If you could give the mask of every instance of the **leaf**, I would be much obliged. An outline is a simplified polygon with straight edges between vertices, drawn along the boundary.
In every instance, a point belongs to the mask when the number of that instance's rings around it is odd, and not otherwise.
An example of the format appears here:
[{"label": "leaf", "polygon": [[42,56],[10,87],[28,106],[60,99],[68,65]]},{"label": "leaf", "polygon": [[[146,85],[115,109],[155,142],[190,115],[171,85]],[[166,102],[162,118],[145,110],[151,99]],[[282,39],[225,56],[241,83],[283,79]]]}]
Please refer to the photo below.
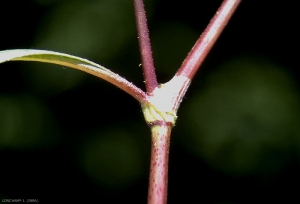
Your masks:
[{"label": "leaf", "polygon": [[11,61],[33,61],[49,63],[61,65],[80,70],[98,77],[103,79],[113,84],[128,93],[141,102],[146,99],[146,94],[140,89],[122,77],[106,68],[102,66],[88,60],[78,57],[62,53],[50,51],[41,50],[25,49],[18,49],[14,50],[10,50],[0,51],[0,63]]}]

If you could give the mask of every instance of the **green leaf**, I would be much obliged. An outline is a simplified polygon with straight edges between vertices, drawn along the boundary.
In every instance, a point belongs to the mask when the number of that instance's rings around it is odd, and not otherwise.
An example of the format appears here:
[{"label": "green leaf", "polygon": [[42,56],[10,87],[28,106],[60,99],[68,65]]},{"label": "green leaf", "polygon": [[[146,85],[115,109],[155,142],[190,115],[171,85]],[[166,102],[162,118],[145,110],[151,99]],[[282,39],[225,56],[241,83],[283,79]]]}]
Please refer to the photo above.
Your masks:
[{"label": "green leaf", "polygon": [[128,93],[141,102],[145,100],[146,96],[144,92],[128,81],[117,74],[102,66],[88,60],[78,57],[62,53],[50,51],[41,50],[25,49],[18,49],[14,50],[10,50],[0,51],[0,63],[11,61],[33,61],[49,63],[61,65],[80,70],[98,77],[103,79],[113,84]]}]

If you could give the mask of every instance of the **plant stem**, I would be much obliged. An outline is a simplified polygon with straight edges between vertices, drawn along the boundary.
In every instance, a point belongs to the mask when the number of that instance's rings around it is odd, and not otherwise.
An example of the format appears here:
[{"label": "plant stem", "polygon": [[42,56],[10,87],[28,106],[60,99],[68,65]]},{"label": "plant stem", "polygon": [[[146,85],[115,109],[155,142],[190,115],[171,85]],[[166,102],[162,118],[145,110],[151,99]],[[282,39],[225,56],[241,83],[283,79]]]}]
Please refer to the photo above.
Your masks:
[{"label": "plant stem", "polygon": [[167,204],[167,193],[168,173],[168,169],[169,147],[171,131],[172,126],[161,121],[159,121],[163,123],[155,125],[151,128],[152,136],[151,155],[150,172],[150,176],[148,192],[148,204]]},{"label": "plant stem", "polygon": [[223,2],[205,30],[199,38],[194,46],[186,58],[178,71],[175,75],[185,76],[192,79],[202,63],[224,29],[231,17],[241,1],[242,0],[224,0]]},{"label": "plant stem", "polygon": [[206,29],[200,37],[176,74],[169,82],[158,87],[154,69],[150,43],[147,26],[143,2],[142,0],[134,0],[136,20],[138,31],[139,40],[144,72],[144,77],[146,81],[146,86],[149,97],[145,103],[141,103],[145,119],[151,129],[152,135],[150,173],[148,195],[148,204],[167,204],[168,163],[171,129],[175,124],[177,110],[186,91],[191,81],[198,69],[229,20],[241,0],[224,0],[224,1]]},{"label": "plant stem", "polygon": [[147,93],[151,95],[153,91],[158,85],[154,66],[150,41],[149,37],[149,33],[147,23],[143,0],[134,0],[134,5],[136,21],[138,37],[139,41],[142,64]]}]

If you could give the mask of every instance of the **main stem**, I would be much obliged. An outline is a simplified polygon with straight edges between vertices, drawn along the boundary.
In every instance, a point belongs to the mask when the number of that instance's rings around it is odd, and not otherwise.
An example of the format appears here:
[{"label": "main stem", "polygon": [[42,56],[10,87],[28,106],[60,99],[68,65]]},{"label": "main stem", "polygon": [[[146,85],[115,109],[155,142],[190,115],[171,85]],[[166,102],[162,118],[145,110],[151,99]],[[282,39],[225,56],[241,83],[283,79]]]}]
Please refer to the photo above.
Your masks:
[{"label": "main stem", "polygon": [[150,174],[148,194],[148,204],[167,204],[168,169],[169,147],[171,130],[175,123],[177,117],[176,113],[182,98],[191,80],[197,71],[199,67],[231,17],[241,0],[225,0],[211,21],[207,28],[196,43],[178,71],[171,81],[165,84],[158,86],[155,72],[150,43],[143,0],[133,0],[134,2],[136,21],[143,69],[148,98],[147,96],[148,101],[141,103],[145,119],[151,129],[152,135]]},{"label": "main stem", "polygon": [[150,178],[148,192],[148,204],[167,204],[167,194],[168,172],[169,145],[170,141],[171,129],[172,127],[165,123],[161,124],[155,125],[151,128],[152,136],[151,154],[150,173]]}]

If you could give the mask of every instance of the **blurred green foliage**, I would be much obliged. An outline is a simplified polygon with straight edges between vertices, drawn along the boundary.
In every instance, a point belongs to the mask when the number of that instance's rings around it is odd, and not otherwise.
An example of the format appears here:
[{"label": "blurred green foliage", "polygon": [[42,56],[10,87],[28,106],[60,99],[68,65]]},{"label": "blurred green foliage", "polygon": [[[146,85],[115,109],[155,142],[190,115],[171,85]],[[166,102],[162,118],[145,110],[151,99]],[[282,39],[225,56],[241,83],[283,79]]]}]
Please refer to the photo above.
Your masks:
[{"label": "blurred green foliage", "polygon": [[282,169],[289,160],[290,150],[293,145],[299,143],[295,139],[300,136],[298,125],[300,118],[300,99],[297,87],[292,78],[283,68],[265,59],[260,59],[253,57],[241,57],[225,63],[221,66],[205,80],[205,84],[200,91],[191,98],[187,103],[187,110],[184,112],[189,122],[186,128],[191,134],[187,134],[185,139],[189,138],[188,147],[209,163],[216,168],[234,175],[263,174],[262,176],[270,176]]},{"label": "blurred green foliage", "polygon": [[59,6],[49,12],[41,23],[38,34],[35,41],[35,46],[44,47],[51,50],[55,49],[62,52],[71,53],[78,56],[88,56],[91,58],[96,58],[102,61],[116,55],[131,37],[135,35],[135,25],[133,20],[132,22],[133,12],[132,2],[123,0],[112,0],[108,1],[65,1],[59,4]]},{"label": "blurred green foliage", "polygon": [[138,140],[132,136],[132,135],[128,130],[116,129],[106,130],[107,132],[102,128],[97,132],[91,133],[92,136],[86,135],[89,139],[80,146],[79,155],[79,162],[81,163],[83,170],[87,172],[95,182],[98,182],[106,187],[113,188],[126,188],[133,182],[146,175],[143,168],[147,162],[143,162],[147,154],[142,154],[143,150]]},{"label": "blurred green foliage", "polygon": [[[193,81],[179,112],[179,118],[172,136],[170,156],[170,180],[169,203],[197,203],[226,201],[243,202],[245,198],[267,198],[293,189],[290,181],[299,181],[300,132],[299,125],[299,87],[295,54],[289,46],[293,46],[294,32],[284,32],[283,23],[296,23],[291,19],[293,5],[272,3],[272,9],[286,15],[270,14],[269,4],[264,4],[260,1],[244,1],[241,6],[205,62],[200,72]],[[25,62],[12,62],[0,65],[0,162],[0,196],[7,198],[32,197],[55,202],[59,199],[66,201],[113,203],[125,202],[138,203],[146,202],[149,169],[150,133],[145,123],[138,103],[121,91],[101,80],[78,71],[59,66]],[[122,0],[34,0],[22,0],[15,2],[5,0],[0,16],[3,21],[0,44],[0,49],[25,48],[44,49],[68,53],[92,60],[118,73],[143,88],[143,81],[138,50],[132,1]],[[207,7],[199,6],[199,1],[176,2],[170,0],[158,1],[146,0],[146,7],[158,77],[162,84],[170,79],[222,1],[207,1]],[[6,20],[12,13],[14,18]],[[272,16],[272,22],[267,21]]]},{"label": "blurred green foliage", "polygon": [[57,122],[51,113],[44,104],[33,97],[26,95],[15,95],[13,96],[0,96],[0,111],[1,115],[0,120],[0,148],[24,149],[41,148],[46,148],[53,145],[58,142],[60,135],[60,130],[58,126]]}]

